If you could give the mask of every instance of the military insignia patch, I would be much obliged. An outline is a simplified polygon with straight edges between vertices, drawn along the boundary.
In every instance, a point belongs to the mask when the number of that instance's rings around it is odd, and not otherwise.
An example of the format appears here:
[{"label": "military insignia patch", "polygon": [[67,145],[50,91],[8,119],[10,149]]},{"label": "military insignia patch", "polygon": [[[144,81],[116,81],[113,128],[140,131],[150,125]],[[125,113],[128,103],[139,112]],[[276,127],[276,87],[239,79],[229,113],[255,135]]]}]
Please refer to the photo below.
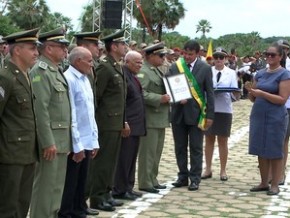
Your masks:
[{"label": "military insignia patch", "polygon": [[5,94],[5,89],[4,91],[3,87],[0,86],[0,97],[3,98],[4,98]]},{"label": "military insignia patch", "polygon": [[42,61],[40,61],[38,66],[42,69],[45,70],[46,70],[48,66],[47,63],[46,63]]},{"label": "military insignia patch", "polygon": [[137,77],[140,78],[144,78],[144,74],[139,74],[141,73],[137,74]]},{"label": "military insignia patch", "polygon": [[40,75],[35,75],[37,76],[33,77],[32,82],[40,82],[41,78]]}]

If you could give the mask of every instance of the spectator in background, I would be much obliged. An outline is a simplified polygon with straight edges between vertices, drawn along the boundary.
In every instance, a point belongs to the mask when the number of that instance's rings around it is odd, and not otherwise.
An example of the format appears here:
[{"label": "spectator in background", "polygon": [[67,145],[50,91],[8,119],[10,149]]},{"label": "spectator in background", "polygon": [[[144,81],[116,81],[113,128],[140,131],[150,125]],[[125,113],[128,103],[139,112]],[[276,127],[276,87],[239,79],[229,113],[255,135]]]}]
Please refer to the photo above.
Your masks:
[{"label": "spectator in background", "polygon": [[136,51],[137,49],[137,42],[133,40],[129,42],[129,50],[131,50]]},{"label": "spectator in background", "polygon": [[202,61],[206,62],[206,52],[207,52],[205,48],[204,50],[204,48],[201,44],[200,49],[199,56]]},{"label": "spectator in background", "polygon": [[178,47],[174,47],[176,48],[173,48],[175,59],[176,61],[181,55],[182,57],[182,50]]},{"label": "spectator in background", "polygon": [[3,41],[3,36],[0,35],[0,68],[3,68],[4,67],[4,63],[6,55],[7,54],[6,51],[7,42],[4,40]]},{"label": "spectator in background", "polygon": [[[249,143],[249,154],[257,155],[258,157],[261,180],[260,184],[250,189],[251,192],[267,191],[267,195],[277,195],[279,192],[279,183],[283,166],[283,155],[286,132],[288,121],[288,115],[285,104],[290,92],[290,73],[280,65],[284,52],[282,47],[278,45],[271,45],[267,50],[265,54],[269,68],[261,69],[255,76],[253,84],[246,83],[246,87],[249,92],[249,99],[254,102],[251,113],[250,118]],[[271,167],[271,187],[268,186],[269,171]]]},{"label": "spectator in background", "polygon": [[254,62],[256,66],[256,69],[257,71],[262,69],[266,67],[266,62],[265,60],[259,51],[256,51],[254,55],[255,60]]},{"label": "spectator in background", "polygon": [[248,82],[252,81],[252,75],[250,71],[250,67],[252,63],[251,60],[254,60],[248,55],[246,56],[241,58],[242,62],[242,66],[239,70],[238,68],[238,76],[241,78],[243,90],[243,94],[241,98],[242,99],[247,99],[248,97],[248,91],[245,87],[245,83]]}]

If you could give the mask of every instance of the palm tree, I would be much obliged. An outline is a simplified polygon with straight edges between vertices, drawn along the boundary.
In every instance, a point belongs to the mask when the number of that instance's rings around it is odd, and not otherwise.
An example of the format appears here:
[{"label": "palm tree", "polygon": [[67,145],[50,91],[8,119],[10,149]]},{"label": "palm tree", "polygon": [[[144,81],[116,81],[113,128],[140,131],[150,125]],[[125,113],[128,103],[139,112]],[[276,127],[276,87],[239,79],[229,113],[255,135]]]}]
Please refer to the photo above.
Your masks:
[{"label": "palm tree", "polygon": [[209,33],[211,31],[209,30],[213,28],[212,27],[209,21],[204,19],[201,20],[197,23],[199,24],[195,26],[197,27],[196,33],[201,32],[202,32],[202,37],[205,37],[205,33]]},{"label": "palm tree", "polygon": [[[141,6],[142,8],[145,16],[151,29],[153,30],[153,33],[157,33],[159,41],[161,41],[163,28],[174,29],[179,23],[180,19],[184,17],[185,13],[185,10],[182,3],[179,2],[179,0],[147,0],[142,2]],[[139,10],[135,9],[134,12],[134,16],[142,27],[146,26],[143,18]]]},{"label": "palm tree", "polygon": [[49,17],[49,9],[47,5],[45,0],[11,0],[8,4],[8,12],[7,14],[10,18],[16,25],[22,29],[31,29],[37,27],[43,26],[45,24],[45,20]]}]

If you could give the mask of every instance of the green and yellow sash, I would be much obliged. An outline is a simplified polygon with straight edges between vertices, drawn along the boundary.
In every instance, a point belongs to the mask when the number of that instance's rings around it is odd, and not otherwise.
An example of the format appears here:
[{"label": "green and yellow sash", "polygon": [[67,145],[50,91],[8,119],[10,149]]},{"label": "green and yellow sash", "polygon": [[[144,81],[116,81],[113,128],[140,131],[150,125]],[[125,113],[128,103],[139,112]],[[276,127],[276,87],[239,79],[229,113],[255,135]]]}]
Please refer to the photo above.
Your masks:
[{"label": "green and yellow sash", "polygon": [[194,98],[197,102],[200,108],[201,112],[199,118],[198,127],[203,130],[205,130],[206,118],[206,103],[199,86],[195,78],[188,67],[184,59],[183,58],[179,58],[176,62],[176,64],[180,73],[184,73],[189,81],[190,83],[190,87],[191,93]]}]

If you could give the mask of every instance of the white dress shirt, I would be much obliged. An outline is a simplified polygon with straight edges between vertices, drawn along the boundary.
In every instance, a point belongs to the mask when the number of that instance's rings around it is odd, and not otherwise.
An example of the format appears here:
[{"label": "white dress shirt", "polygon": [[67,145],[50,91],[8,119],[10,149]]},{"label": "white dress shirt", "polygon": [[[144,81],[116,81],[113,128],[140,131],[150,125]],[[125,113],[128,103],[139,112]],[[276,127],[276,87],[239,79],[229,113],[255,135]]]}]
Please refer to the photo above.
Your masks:
[{"label": "white dress shirt", "polygon": [[[229,88],[238,88],[236,73],[235,71],[225,66],[224,67],[221,71],[219,71],[213,66],[212,68],[213,78],[213,84],[214,88],[220,87]],[[215,93],[215,112],[226,113],[232,113],[232,106],[231,93],[227,92],[219,92]],[[219,72],[221,72],[221,75],[219,80],[217,83],[217,76]]]},{"label": "white dress shirt", "polygon": [[91,86],[87,76],[81,73],[72,66],[69,66],[68,70],[64,74],[69,86],[69,91],[71,104],[72,118],[72,132],[73,150],[75,154],[83,150],[92,150],[99,147],[98,138],[98,130],[97,125],[95,119],[94,98]]}]

